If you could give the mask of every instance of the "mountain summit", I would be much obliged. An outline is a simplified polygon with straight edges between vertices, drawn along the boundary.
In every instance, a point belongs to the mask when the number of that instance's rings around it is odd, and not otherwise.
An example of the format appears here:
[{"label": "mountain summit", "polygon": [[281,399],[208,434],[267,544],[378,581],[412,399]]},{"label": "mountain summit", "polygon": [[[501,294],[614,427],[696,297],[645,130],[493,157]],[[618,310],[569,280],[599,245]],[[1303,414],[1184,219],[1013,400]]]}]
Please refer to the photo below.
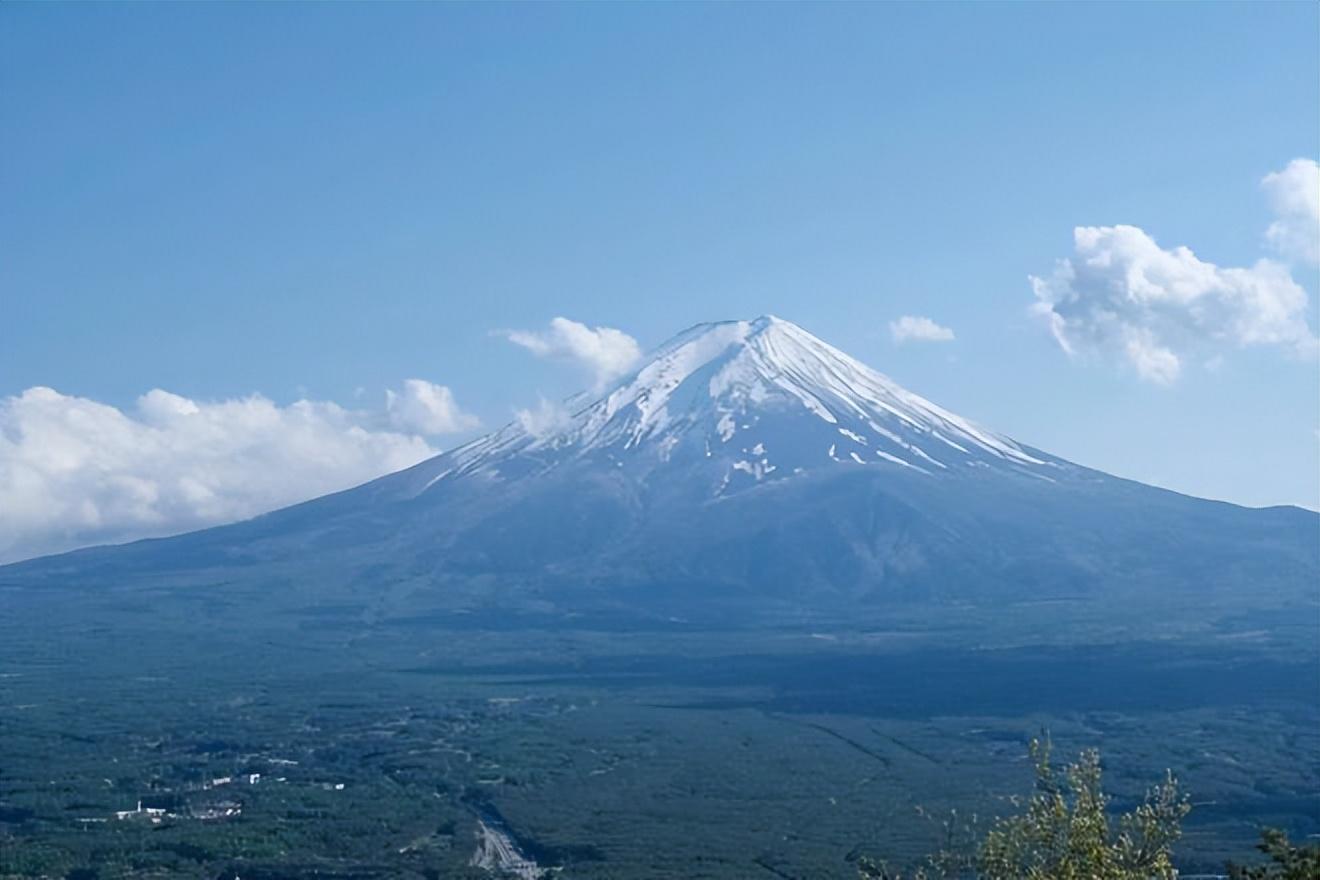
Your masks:
[{"label": "mountain summit", "polygon": [[710,495],[719,496],[764,481],[783,480],[814,470],[863,465],[905,468],[928,475],[974,467],[1001,469],[1048,478],[1060,462],[977,426],[916,395],[788,321],[766,315],[755,320],[701,324],[683,332],[653,352],[644,364],[592,402],[562,412],[540,431],[518,423],[417,469],[426,491],[439,481],[480,474],[496,478],[507,470],[521,476],[582,459],[611,464],[638,475],[701,463],[699,470],[712,482]]},{"label": "mountain summit", "polygon": [[260,585],[263,598],[287,592],[310,602],[368,603],[381,615],[396,602],[443,611],[512,610],[521,613],[759,617],[846,615],[895,602],[1093,600],[1179,595],[1207,602],[1223,596],[1309,597],[1320,574],[1317,515],[1293,508],[1251,510],[1160,490],[1079,466],[983,428],[920,397],[788,321],[769,317],[698,325],[672,338],[595,399],[580,395],[544,418],[516,422],[479,440],[363,486],[240,523],[178,537],[78,552],[0,569],[7,579]]}]

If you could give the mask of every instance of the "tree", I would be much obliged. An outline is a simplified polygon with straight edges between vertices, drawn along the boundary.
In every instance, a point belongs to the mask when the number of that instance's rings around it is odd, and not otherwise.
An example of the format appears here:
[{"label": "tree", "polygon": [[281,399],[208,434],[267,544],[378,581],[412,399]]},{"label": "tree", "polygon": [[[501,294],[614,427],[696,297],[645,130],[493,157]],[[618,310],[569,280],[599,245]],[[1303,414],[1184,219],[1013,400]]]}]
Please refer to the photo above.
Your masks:
[{"label": "tree", "polygon": [[1256,848],[1270,857],[1270,864],[1248,867],[1230,863],[1228,867],[1229,875],[1233,880],[1314,880],[1320,876],[1320,846],[1299,847],[1291,844],[1284,831],[1268,827],[1261,832],[1262,839]]},{"label": "tree", "polygon": [[[1030,748],[1036,771],[1035,787],[1020,814],[998,819],[970,853],[962,854],[945,850],[930,859],[930,868],[917,871],[910,880],[928,880],[933,877],[963,877],[978,880],[1173,880],[1176,876],[1171,860],[1171,847],[1181,835],[1181,821],[1191,808],[1170,772],[1163,781],[1149,790],[1142,804],[1118,818],[1116,832],[1107,813],[1108,797],[1103,793],[1099,752],[1084,750],[1076,762],[1059,771],[1051,763],[1050,742],[1033,739]],[[902,880],[901,876],[874,862],[864,859],[860,865],[861,876],[870,880]],[[945,831],[953,836],[950,824]]]}]

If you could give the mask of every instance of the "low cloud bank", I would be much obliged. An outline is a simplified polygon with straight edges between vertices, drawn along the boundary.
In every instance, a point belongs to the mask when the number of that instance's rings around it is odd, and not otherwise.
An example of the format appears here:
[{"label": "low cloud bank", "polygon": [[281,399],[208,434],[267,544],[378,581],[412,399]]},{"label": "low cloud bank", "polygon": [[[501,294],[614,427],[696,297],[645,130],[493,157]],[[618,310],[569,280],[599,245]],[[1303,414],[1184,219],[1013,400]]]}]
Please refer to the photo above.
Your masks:
[{"label": "low cloud bank", "polygon": [[197,401],[159,389],[151,390],[127,410],[38,386],[0,401],[0,563],[95,544],[166,535],[247,518],[285,505],[349,487],[436,455],[433,436],[475,428],[478,420],[459,409],[448,387],[411,379],[399,390],[389,392],[382,410],[350,410],[328,401],[301,400],[283,407],[260,395],[220,401]]}]

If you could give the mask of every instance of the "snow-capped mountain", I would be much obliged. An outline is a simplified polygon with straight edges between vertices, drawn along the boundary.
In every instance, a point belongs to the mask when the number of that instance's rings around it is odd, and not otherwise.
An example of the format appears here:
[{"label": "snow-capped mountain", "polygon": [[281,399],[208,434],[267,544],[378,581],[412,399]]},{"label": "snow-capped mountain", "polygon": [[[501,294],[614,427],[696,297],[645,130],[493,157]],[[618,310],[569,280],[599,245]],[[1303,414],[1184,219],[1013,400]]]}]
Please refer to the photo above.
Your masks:
[{"label": "snow-capped mountain", "polygon": [[651,353],[641,366],[596,397],[578,396],[534,425],[520,421],[464,446],[366,485],[233,525],[168,539],[73,553],[2,568],[3,581],[42,580],[259,586],[261,599],[295,593],[303,603],[368,603],[372,615],[388,615],[391,602],[442,610],[515,609],[524,613],[677,616],[845,615],[897,601],[1001,602],[1008,599],[1196,597],[1311,596],[1320,578],[1320,516],[1294,508],[1253,510],[1178,495],[1081,467],[988,430],[923,399],[788,321],[766,317],[694,326]]},{"label": "snow-capped mountain", "polygon": [[953,473],[965,468],[990,468],[1049,479],[1062,462],[980,427],[916,395],[788,321],[766,315],[755,320],[700,324],[682,333],[652,353],[645,363],[595,400],[568,407],[550,421],[550,430],[533,431],[519,422],[415,469],[413,491],[426,491],[438,483],[478,475],[493,478],[543,472],[571,461],[590,460],[645,474],[672,462],[709,461],[710,495],[724,495],[759,482],[781,480],[811,471],[862,466],[901,467],[920,474]]}]

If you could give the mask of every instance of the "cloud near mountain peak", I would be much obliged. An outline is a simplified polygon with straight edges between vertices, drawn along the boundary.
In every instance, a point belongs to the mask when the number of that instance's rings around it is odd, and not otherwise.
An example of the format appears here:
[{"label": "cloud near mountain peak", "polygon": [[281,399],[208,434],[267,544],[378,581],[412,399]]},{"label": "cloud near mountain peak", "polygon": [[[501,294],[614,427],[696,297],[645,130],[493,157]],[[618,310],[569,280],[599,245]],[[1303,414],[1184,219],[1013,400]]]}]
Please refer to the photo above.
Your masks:
[{"label": "cloud near mountain peak", "polygon": [[912,341],[925,342],[946,342],[955,340],[954,330],[941,325],[929,318],[922,316],[905,315],[889,322],[890,335],[894,342],[901,343]]},{"label": "cloud near mountain peak", "polygon": [[616,328],[601,326],[593,327],[564,317],[555,317],[544,331],[512,330],[502,334],[511,342],[524,348],[539,357],[559,358],[577,363],[591,374],[595,387],[599,389],[628,371],[640,360],[643,351],[635,338]]}]

